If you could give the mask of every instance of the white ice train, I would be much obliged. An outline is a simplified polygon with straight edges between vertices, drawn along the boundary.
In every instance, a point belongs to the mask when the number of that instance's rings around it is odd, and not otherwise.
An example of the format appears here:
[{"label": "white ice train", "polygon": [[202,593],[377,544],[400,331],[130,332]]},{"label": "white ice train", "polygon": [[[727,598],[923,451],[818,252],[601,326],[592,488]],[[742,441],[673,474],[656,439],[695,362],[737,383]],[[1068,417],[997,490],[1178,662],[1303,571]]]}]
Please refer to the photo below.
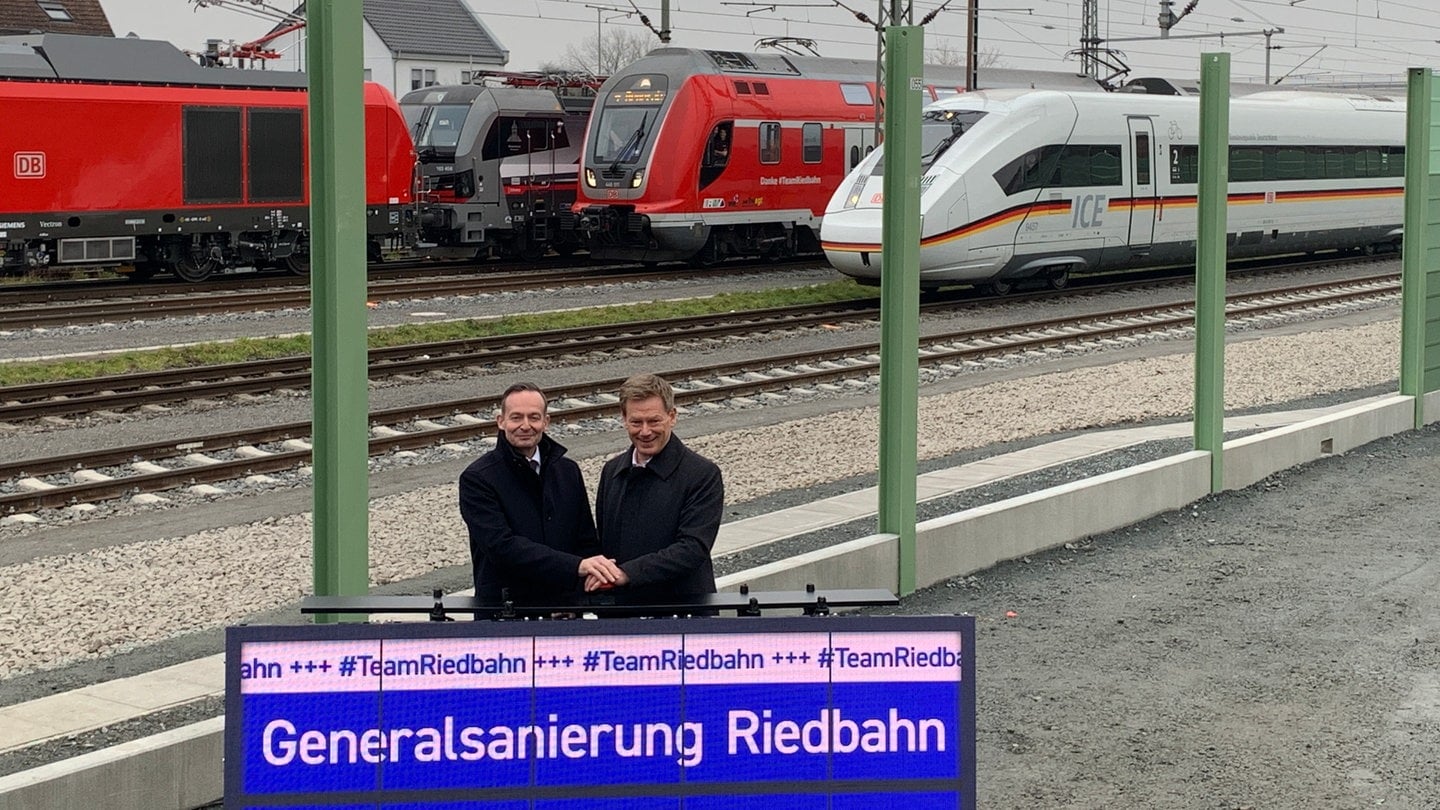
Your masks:
[{"label": "white ice train", "polygon": [[[1002,293],[1026,278],[1042,280],[1059,289],[1074,272],[1193,262],[1198,226],[1197,201],[1199,98],[1029,90],[996,90],[957,95],[925,108],[922,146],[920,275],[923,287],[960,283],[987,284]],[[1385,250],[1398,247],[1401,237],[1405,123],[1404,98],[1276,91],[1231,100],[1227,231],[1230,258],[1334,250]],[[828,204],[821,226],[821,245],[835,268],[868,284],[880,276],[884,149],[878,148],[846,176]]]}]

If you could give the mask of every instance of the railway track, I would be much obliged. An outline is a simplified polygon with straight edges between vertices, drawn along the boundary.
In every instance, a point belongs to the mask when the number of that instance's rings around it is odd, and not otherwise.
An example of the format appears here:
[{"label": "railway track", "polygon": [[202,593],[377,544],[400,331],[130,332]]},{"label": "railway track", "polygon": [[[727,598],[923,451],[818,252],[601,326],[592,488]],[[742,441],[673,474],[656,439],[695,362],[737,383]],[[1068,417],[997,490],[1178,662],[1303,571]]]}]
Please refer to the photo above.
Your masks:
[{"label": "railway track", "polygon": [[[369,373],[371,380],[488,365],[497,363],[581,354],[590,356],[683,341],[704,340],[875,320],[880,314],[878,298],[835,303],[806,305],[715,315],[704,315],[628,324],[607,324],[534,333],[371,349]],[[227,364],[13,386],[0,388],[0,422],[14,423],[44,417],[55,418],[100,411],[116,412],[149,405],[309,388],[311,367],[308,355]],[[922,314],[949,311],[974,304],[969,300],[949,298],[921,304]],[[1091,292],[1133,288],[1130,284],[1119,283],[1092,287]],[[1375,275],[1359,281],[1367,283],[1393,281],[1394,275]],[[1311,289],[1326,289],[1322,283]]]},{"label": "railway track", "polygon": [[[10,515],[84,504],[184,487],[201,487],[196,494],[221,494],[216,483],[233,482],[232,491],[274,483],[266,474],[301,469],[310,462],[310,422],[296,422],[253,429],[0,464],[0,514]],[[923,338],[919,353],[923,373],[941,377],[993,362],[1071,350],[1087,350],[1144,334],[1178,337],[1193,329],[1194,311],[1189,303],[1131,308],[1084,316],[1056,318],[991,328],[956,331]],[[660,372],[675,385],[678,404],[687,408],[718,401],[746,407],[751,397],[800,397],[872,386],[879,370],[878,343],[868,343]],[[493,437],[494,397],[482,397],[371,412],[371,457]],[[1380,302],[1398,297],[1399,281],[1389,276],[1338,283],[1313,284],[1227,298],[1227,321],[1237,326],[1302,312],[1320,312],[1361,301]],[[552,390],[552,420],[558,423],[581,423],[615,416],[613,390],[622,382],[619,378],[589,381]]]},{"label": "railway track", "polygon": [[[55,303],[104,299],[139,299],[149,297],[178,296],[227,292],[304,288],[309,286],[309,278],[282,271],[251,271],[224,275],[203,282],[155,281],[138,282],[124,278],[69,280],[48,282],[0,284],[0,305]],[[512,275],[573,266],[576,259],[553,257],[530,262],[455,261],[451,262],[419,261],[389,262],[368,267],[367,278],[370,282],[413,279],[421,277]]]},{"label": "railway track", "polygon": [[[8,295],[2,298],[9,305],[0,310],[0,332],[127,320],[239,312],[309,308],[310,288],[303,283],[289,285],[236,290],[230,285],[221,285],[203,293],[191,288],[177,295],[116,297],[27,304]],[[369,281],[366,300],[373,302],[526,291],[537,289],[694,278],[695,270],[681,267],[623,271],[599,267],[466,275]],[[739,266],[708,269],[707,274],[717,276],[769,273],[771,266]]]}]

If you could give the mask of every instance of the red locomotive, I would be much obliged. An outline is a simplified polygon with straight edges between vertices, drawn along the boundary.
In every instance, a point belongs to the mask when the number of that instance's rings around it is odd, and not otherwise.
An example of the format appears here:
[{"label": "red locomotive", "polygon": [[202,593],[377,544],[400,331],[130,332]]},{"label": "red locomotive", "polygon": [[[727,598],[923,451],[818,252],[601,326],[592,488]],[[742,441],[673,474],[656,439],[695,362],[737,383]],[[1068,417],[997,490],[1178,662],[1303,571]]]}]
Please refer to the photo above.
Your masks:
[{"label": "red locomotive", "polygon": [[[860,60],[665,48],[625,67],[601,87],[583,149],[579,197],[574,208],[595,258],[642,261],[685,260],[701,266],[732,256],[779,257],[819,251],[819,221],[833,190],[874,145],[875,62]],[[1065,74],[991,69],[979,75],[985,87],[1028,86],[1101,88],[1095,81]],[[924,79],[931,98],[964,89],[964,69],[927,66]]]},{"label": "red locomotive", "polygon": [[[307,94],[304,74],[201,67],[166,42],[49,34],[0,38],[0,98],[8,124],[0,130],[0,176],[0,270],[14,272],[51,265],[131,267],[138,278],[166,269],[187,280],[200,281],[227,267],[282,265],[297,273],[308,272],[309,175]],[[394,97],[380,85],[366,83],[365,97],[367,229],[370,257],[413,243],[415,154],[404,119]]]}]

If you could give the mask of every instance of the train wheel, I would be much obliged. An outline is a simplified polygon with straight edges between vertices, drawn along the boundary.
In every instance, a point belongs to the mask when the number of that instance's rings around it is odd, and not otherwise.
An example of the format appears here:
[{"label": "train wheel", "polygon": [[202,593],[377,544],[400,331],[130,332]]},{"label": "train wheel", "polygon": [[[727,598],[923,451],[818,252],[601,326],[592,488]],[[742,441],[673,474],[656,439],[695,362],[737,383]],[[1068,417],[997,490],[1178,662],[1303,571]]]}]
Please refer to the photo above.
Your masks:
[{"label": "train wheel", "polygon": [[1054,290],[1062,290],[1069,286],[1069,268],[1061,268],[1060,270],[1048,276],[1046,280],[1049,287]]},{"label": "train wheel", "polygon": [[188,250],[177,260],[172,268],[173,272],[182,280],[193,283],[204,281],[216,272],[220,270],[223,265],[219,260],[209,256],[205,253],[203,248],[193,248]]},{"label": "train wheel", "polygon": [[291,246],[291,252],[284,260],[285,267],[291,273],[298,276],[308,276],[311,271],[311,257],[309,250],[308,238],[301,234]]},{"label": "train wheel", "polygon": [[1004,280],[994,280],[985,285],[985,288],[988,293],[997,296],[1004,296],[1009,294],[1013,291],[1014,287],[1012,282]]}]

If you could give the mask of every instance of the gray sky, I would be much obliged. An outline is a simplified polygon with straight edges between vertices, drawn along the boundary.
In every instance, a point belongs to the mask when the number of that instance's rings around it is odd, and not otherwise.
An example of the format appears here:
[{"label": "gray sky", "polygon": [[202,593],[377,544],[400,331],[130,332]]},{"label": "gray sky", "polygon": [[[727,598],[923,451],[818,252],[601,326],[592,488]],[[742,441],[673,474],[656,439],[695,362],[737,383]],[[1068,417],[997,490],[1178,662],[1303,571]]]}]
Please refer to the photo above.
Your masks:
[{"label": "gray sky", "polygon": [[[1170,39],[1126,40],[1158,36],[1159,0],[1099,0],[1099,33],[1132,69],[1131,74],[1194,78],[1201,52],[1230,51],[1234,81],[1260,81],[1265,77],[1266,39],[1259,31],[1285,29],[1270,36],[1270,73],[1272,80],[1288,75],[1287,83],[1377,77],[1402,79],[1406,67],[1440,67],[1440,16],[1433,0],[1196,0],[1196,8],[1173,27]],[[671,0],[672,45],[752,51],[761,37],[792,36],[816,40],[822,55],[873,58],[875,32],[831,0]],[[598,26],[626,26],[644,32],[629,0],[467,0],[511,54],[510,70],[527,70],[562,56],[568,44],[595,39]],[[1065,54],[1078,46],[1081,0],[979,0],[981,49],[998,53],[1001,67],[1077,71],[1079,63]],[[273,23],[255,15],[256,0],[232,0],[224,7],[197,7],[192,0],[100,0],[117,34],[170,40],[180,47],[199,50],[208,38],[246,40],[262,35]],[[926,49],[943,46],[963,55],[966,0],[953,0],[925,29]],[[847,8],[876,16],[878,0],[843,0]],[[658,28],[660,0],[633,0]],[[924,0],[915,4],[917,20],[937,8],[943,0]],[[1190,0],[1175,0],[1174,13],[1179,14]],[[270,5],[291,9],[293,3],[275,0]]]}]

